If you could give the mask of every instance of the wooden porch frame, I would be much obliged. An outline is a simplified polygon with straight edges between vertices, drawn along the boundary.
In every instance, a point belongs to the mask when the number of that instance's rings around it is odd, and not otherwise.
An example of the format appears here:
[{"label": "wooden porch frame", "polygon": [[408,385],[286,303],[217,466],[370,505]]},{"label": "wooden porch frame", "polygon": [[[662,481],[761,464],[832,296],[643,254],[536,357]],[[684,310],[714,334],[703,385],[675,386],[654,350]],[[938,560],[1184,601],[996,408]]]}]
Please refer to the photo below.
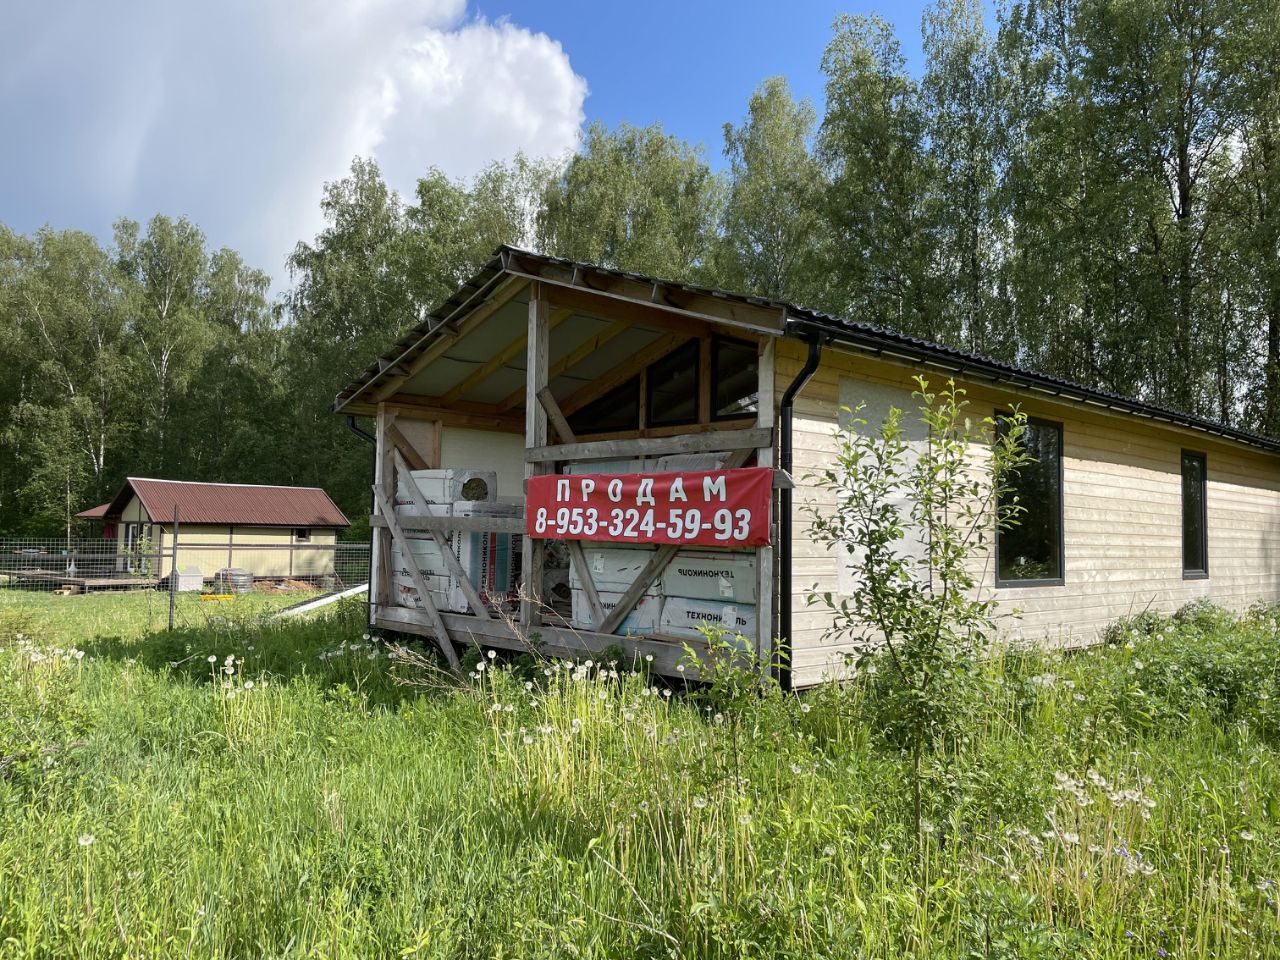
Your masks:
[{"label": "wooden porch frame", "polygon": [[[660,635],[624,636],[615,633],[682,547],[660,544],[614,608],[606,613],[581,540],[565,540],[570,561],[598,629],[579,631],[544,613],[541,579],[545,540],[528,536],[524,518],[446,517],[393,517],[392,493],[396,471],[412,476],[412,448],[394,422],[397,412],[429,418],[466,405],[459,403],[446,411],[438,405],[444,398],[418,405],[398,397],[379,405],[379,488],[370,522],[378,548],[389,555],[390,542],[403,542],[402,550],[410,557],[409,533],[426,533],[441,546],[449,533],[477,530],[522,535],[522,592],[518,618],[494,617],[474,591],[464,589],[472,612],[460,614],[435,609],[423,583],[417,586],[427,600],[421,609],[402,608],[391,602],[382,584],[370,620],[375,625],[435,637],[448,657],[459,638],[511,649],[526,649],[528,637],[538,636],[546,653],[572,655],[624,642],[634,651],[653,654],[656,668],[671,673],[684,657],[685,638]],[[553,324],[553,301],[545,284],[535,281],[529,287],[527,335],[520,342],[526,352],[526,381],[524,391],[525,480],[552,471],[561,463],[596,459],[728,451],[725,469],[740,467],[754,455],[759,466],[772,468],[775,464],[774,377],[775,337],[759,336],[757,416],[725,425],[698,423],[667,435],[579,441],[566,416],[567,404],[585,398],[582,390],[561,405],[550,391],[549,335]],[[763,659],[773,655],[773,549],[757,548],[756,651]],[[600,380],[624,379],[653,360],[645,353]],[[514,343],[501,351],[463,383],[512,360]],[[455,556],[442,548],[454,580],[470,586]],[[674,334],[658,338],[664,352],[676,341],[686,342],[693,337]],[[697,399],[700,415],[710,404],[708,377]],[[597,344],[607,332],[627,327],[617,320],[589,341]],[[698,361],[704,366],[709,361],[703,348]],[[548,443],[551,429],[560,443]],[[705,651],[702,640],[690,644]]]}]

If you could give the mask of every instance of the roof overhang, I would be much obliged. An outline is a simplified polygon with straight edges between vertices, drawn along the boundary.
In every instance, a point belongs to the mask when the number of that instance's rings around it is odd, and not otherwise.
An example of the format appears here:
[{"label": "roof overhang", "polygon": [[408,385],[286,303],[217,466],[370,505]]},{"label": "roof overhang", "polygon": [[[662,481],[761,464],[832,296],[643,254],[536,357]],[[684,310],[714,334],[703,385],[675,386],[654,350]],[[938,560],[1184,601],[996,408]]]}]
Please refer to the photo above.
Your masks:
[{"label": "roof overhang", "polygon": [[847,320],[788,303],[664,280],[503,246],[471,279],[336,395],[332,408],[335,413],[373,415],[383,401],[414,408],[417,414],[460,425],[521,432],[523,428],[524,339],[532,284],[538,283],[552,306],[551,324],[564,325],[552,340],[556,351],[550,358],[552,391],[567,409],[581,403],[594,382],[627,358],[645,359],[678,340],[710,329],[748,337],[819,338],[868,355],[929,366],[963,378],[973,378],[1207,434],[1280,455],[1279,440],[1119,394],[1090,387],[869,324]]},{"label": "roof overhang", "polygon": [[502,247],[480,271],[337,395],[332,408],[335,413],[371,415],[379,403],[392,401],[459,424],[521,431],[528,306],[533,283],[539,284],[551,308],[551,323],[559,331],[553,339],[551,386],[558,397],[570,397],[629,358],[660,351],[682,335],[694,335],[708,328],[748,337],[781,336],[786,328],[786,305],[759,298],[738,297],[716,291]]}]

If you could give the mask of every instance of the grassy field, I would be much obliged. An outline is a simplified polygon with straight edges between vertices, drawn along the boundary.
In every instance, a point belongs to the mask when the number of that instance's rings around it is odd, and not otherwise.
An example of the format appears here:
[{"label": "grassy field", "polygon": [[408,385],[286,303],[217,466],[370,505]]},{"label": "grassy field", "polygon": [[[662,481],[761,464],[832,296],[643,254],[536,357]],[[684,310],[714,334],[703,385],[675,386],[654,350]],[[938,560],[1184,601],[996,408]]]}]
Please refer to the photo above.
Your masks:
[{"label": "grassy field", "polygon": [[1274,611],[1236,622],[1211,610],[1136,624],[1107,648],[1068,658],[1008,655],[988,663],[961,709],[960,732],[930,759],[923,855],[908,832],[910,792],[880,673],[853,688],[758,699],[736,711],[664,688],[623,664],[562,665],[482,659],[463,687],[438,684],[363,635],[359,605],[317,622],[262,623],[273,597],[186,613],[181,631],[149,632],[159,621],[137,596],[0,603],[0,957],[88,957],[1273,957],[1280,956],[1280,681]]}]

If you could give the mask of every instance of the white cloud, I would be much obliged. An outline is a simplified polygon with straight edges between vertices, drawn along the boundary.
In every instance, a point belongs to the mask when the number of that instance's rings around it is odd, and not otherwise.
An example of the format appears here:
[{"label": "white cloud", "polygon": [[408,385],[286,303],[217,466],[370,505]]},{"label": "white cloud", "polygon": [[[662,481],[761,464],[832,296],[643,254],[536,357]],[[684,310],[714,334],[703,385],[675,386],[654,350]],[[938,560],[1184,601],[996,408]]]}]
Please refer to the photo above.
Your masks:
[{"label": "white cloud", "polygon": [[409,194],[416,177],[433,164],[453,176],[470,176],[490,161],[522,151],[535,156],[558,154],[576,145],[587,88],[556,41],[508,22],[467,19],[464,0],[356,0],[343,4],[313,0],[237,0],[185,5],[164,0],[51,0],[36,5],[6,4],[0,15],[0,121],[8,146],[0,154],[0,222],[23,231],[48,223],[104,233],[116,215],[144,219],[156,212],[187,215],[204,228],[213,244],[234,246],[281,282],[284,258],[297,240],[311,237],[320,226],[319,201],[322,182],[342,176],[354,155],[375,155],[391,185]]}]

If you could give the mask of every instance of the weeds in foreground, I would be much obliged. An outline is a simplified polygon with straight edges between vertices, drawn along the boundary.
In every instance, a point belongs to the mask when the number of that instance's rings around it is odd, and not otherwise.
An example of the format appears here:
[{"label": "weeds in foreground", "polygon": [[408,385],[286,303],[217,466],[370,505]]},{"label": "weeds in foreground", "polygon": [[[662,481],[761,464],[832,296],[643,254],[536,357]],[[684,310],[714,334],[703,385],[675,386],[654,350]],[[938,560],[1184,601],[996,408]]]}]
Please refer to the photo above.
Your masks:
[{"label": "weeds in foreground", "polygon": [[0,949],[3,956],[700,957],[1265,957],[1280,954],[1280,830],[1275,611],[1234,619],[1195,615],[1116,630],[1110,646],[1071,657],[1011,653],[986,663],[952,737],[925,755],[920,881],[910,831],[910,757],[887,724],[883,671],[802,697],[732,685],[695,697],[652,679],[643,660],[568,663],[473,652],[465,684],[424,690],[402,683],[418,671],[349,612],[311,624],[230,623],[132,641],[31,634],[0,623]]}]

